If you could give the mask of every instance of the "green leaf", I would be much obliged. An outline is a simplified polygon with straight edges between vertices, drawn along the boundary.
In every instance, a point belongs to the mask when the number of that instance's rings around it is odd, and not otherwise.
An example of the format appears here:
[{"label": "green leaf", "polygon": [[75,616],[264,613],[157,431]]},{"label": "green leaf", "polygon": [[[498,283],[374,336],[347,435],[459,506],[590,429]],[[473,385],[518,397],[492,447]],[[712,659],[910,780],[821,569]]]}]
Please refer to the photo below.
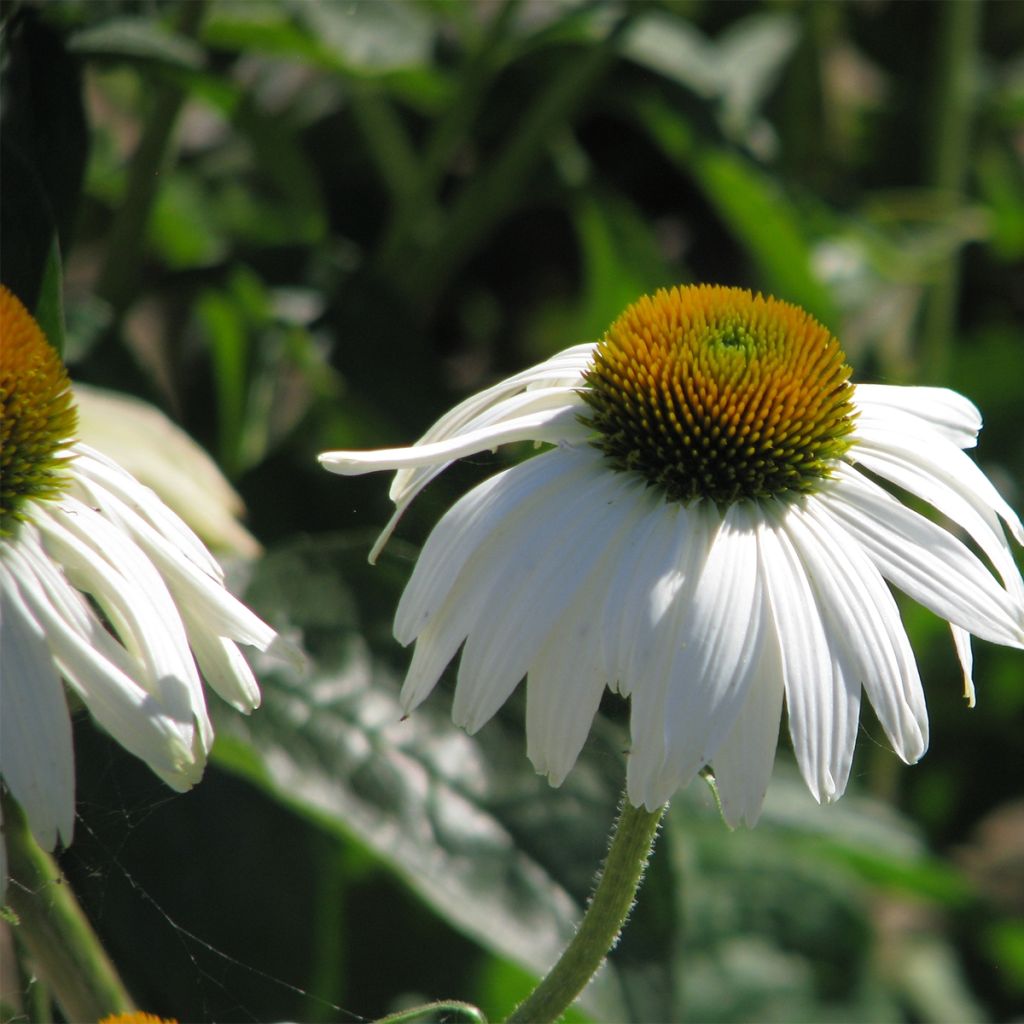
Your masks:
[{"label": "green leaf", "polygon": [[151,17],[122,16],[78,30],[69,36],[67,49],[84,57],[150,61],[175,67],[196,70],[202,67],[205,61],[205,53],[202,47],[192,40],[171,30]]},{"label": "green leaf", "polygon": [[45,266],[38,299],[35,309],[35,318],[50,344],[63,356],[66,345],[66,337],[63,298],[63,282],[60,251],[56,236],[51,243],[49,256]]},{"label": "green leaf", "polygon": [[[519,729],[506,733],[499,721],[487,726],[478,741],[451,725],[446,700],[440,696],[405,718],[398,702],[398,682],[392,669],[371,651],[361,633],[352,591],[358,590],[361,611],[374,614],[369,634],[384,640],[399,577],[385,565],[368,572],[364,562],[367,543],[338,535],[294,542],[264,558],[247,596],[251,603],[287,634],[302,640],[316,662],[308,678],[263,666],[263,707],[249,718],[226,714],[219,723],[216,759],[345,840],[363,843],[445,919],[486,948],[539,976],[553,964],[581,914],[581,906],[534,851],[561,848],[561,856],[572,855],[571,832],[558,816],[568,802],[570,820],[585,813],[593,830],[610,828],[614,798],[582,770],[574,790],[552,791],[530,771]],[[614,970],[607,970],[589,989],[585,1003],[604,1019],[623,1019]],[[574,858],[573,871],[591,875],[604,848],[600,838],[588,859]]]}]

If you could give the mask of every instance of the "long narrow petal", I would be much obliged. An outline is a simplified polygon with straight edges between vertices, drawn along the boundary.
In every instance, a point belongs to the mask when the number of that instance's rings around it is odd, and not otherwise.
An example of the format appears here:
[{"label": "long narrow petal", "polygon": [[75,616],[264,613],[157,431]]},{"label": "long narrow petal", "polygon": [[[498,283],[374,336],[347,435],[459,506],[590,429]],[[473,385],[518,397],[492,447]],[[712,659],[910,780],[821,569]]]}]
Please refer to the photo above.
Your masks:
[{"label": "long narrow petal", "polygon": [[[601,609],[611,586],[610,581],[622,552],[632,547],[636,527],[624,524],[602,554],[598,565],[587,581],[581,583],[577,596],[553,626],[547,639],[531,665],[527,679],[526,723],[528,755],[537,771],[547,775],[552,785],[560,785],[574,764],[586,739],[609,677],[602,641]],[[644,514],[642,507],[637,510],[637,516]]]},{"label": "long narrow petal", "polygon": [[428,536],[400,600],[395,616],[394,633],[397,640],[404,645],[412,641],[429,622],[443,603],[463,568],[480,547],[506,520],[527,503],[546,500],[546,489],[553,485],[560,490],[572,484],[589,468],[591,458],[579,458],[573,450],[556,449],[536,456],[489,478],[465,494],[447,511]]},{"label": "long narrow petal", "polygon": [[[976,529],[962,519],[962,507],[967,506],[988,525],[989,530],[1007,547],[996,517],[1002,519],[1018,543],[1024,545],[1024,526],[1017,515],[974,461],[952,443],[919,430],[892,435],[884,430],[858,425],[854,459],[886,478],[926,500],[974,535]],[[985,544],[981,538],[975,537],[979,544]]]},{"label": "long narrow petal", "polygon": [[742,823],[753,828],[760,815],[774,764],[778,741],[784,694],[783,667],[766,592],[762,592],[761,629],[752,656],[751,676],[745,699],[729,733],[714,754],[713,767],[723,814],[727,823],[734,827]]},{"label": "long narrow petal", "polygon": [[334,451],[322,453],[318,458],[325,469],[343,475],[357,475],[384,470],[447,464],[460,458],[493,449],[500,445],[520,441],[556,442],[575,435],[585,436],[585,431],[578,423],[576,405],[567,407],[563,404],[555,409],[522,416],[431,443],[398,448],[363,451]]},{"label": "long narrow petal", "polygon": [[[540,459],[551,460],[545,466],[558,465],[558,457],[580,460],[578,472],[567,466],[567,473],[549,475],[543,466],[538,485],[525,501],[516,503],[495,518],[493,531],[482,538],[478,547],[462,567],[457,578],[442,595],[441,603],[426,616],[426,627],[421,627],[401,695],[403,707],[409,711],[424,699],[477,621],[487,610],[482,596],[521,563],[521,552],[532,543],[537,530],[544,531],[548,510],[561,507],[571,500],[581,478],[593,461],[593,455],[559,450],[542,455],[510,472],[527,471],[526,467]],[[411,609],[410,614],[414,622],[419,620],[417,610]]]},{"label": "long narrow petal", "polygon": [[907,763],[915,763],[925,752],[928,742],[927,708],[915,659],[895,602],[878,569],[817,501],[809,499],[804,510],[794,508],[787,520],[793,525],[789,533],[806,566],[825,618],[833,648],[844,652],[839,664],[850,666],[852,686],[862,684],[896,753]]},{"label": "long narrow petal", "polygon": [[[495,422],[499,419],[507,419],[511,400],[525,393],[542,393],[551,389],[574,389],[582,383],[583,374],[592,357],[593,343],[573,347],[465,399],[435,422],[418,441],[419,446],[462,434],[481,421]],[[395,476],[388,496],[397,504],[401,503],[415,483],[416,470],[400,469]]]},{"label": "long narrow petal", "polygon": [[452,714],[455,721],[473,732],[489,719],[526,673],[541,644],[550,633],[556,619],[586,583],[604,548],[620,530],[628,530],[640,512],[633,495],[643,484],[605,471],[596,461],[589,477],[557,506],[539,510],[518,548],[518,556],[491,577],[490,585],[476,592],[488,610],[468,636],[461,659]]},{"label": "long narrow petal", "polygon": [[190,710],[186,720],[175,717],[124,668],[131,665],[126,653],[92,614],[79,594],[67,584],[46,558],[25,561],[32,549],[21,542],[15,549],[6,554],[18,579],[37,579],[41,587],[23,592],[33,616],[46,634],[48,646],[61,674],[90,710],[91,715],[126,749],[142,759],[174,789],[187,790],[202,774],[207,731],[198,729]]},{"label": "long narrow petal", "polygon": [[[561,385],[557,387],[539,387],[519,392],[485,408],[456,430],[441,430],[433,428],[411,447],[417,449],[436,443],[452,442],[472,436],[483,430],[499,430],[505,424],[531,416],[544,416],[548,422],[563,413],[579,412],[582,406],[577,387]],[[384,533],[386,540],[408,506],[424,488],[450,465],[450,460],[441,460],[426,465],[401,468],[396,472],[388,495],[397,507]],[[533,440],[537,445],[545,440],[555,443],[584,440],[588,433],[576,417],[566,415],[543,437],[530,436],[521,440]],[[492,451],[505,441],[498,441],[489,446]],[[379,541],[375,551],[381,550]]]},{"label": "long narrow petal", "polygon": [[766,588],[783,669],[787,712],[794,751],[802,774],[813,796],[820,802],[830,802],[842,795],[852,758],[859,704],[859,684],[854,693],[844,683],[832,656],[821,614],[804,566],[780,520],[784,513],[776,513],[776,521],[758,529],[759,563]]},{"label": "long narrow petal", "polygon": [[[70,720],[62,686],[43,633],[22,594],[18,580],[0,560],[0,771],[5,785],[25,811],[34,837],[46,850],[52,849],[59,838],[66,844],[71,840],[74,822],[74,797],[75,783]],[[21,585],[35,586],[35,580],[25,579]]]},{"label": "long narrow petal", "polygon": [[833,485],[821,496],[832,518],[842,523],[851,536],[863,547],[885,577],[919,603],[979,637],[1010,646],[1024,647],[1024,611],[998,583],[989,570],[965,545],[946,530],[905,506],[850,466],[837,465]]},{"label": "long narrow petal", "polygon": [[746,696],[751,677],[763,606],[757,574],[757,545],[754,518],[748,507],[738,503],[727,510],[675,638],[676,653],[669,672],[664,714],[666,758],[662,771],[662,785],[666,791],[686,784],[699,769],[709,763],[730,728]]},{"label": "long narrow petal", "polygon": [[113,495],[96,489],[94,493],[95,500],[101,503],[104,512],[145,554],[159,571],[177,606],[192,610],[193,635],[201,624],[207,632],[266,650],[272,646],[277,636],[274,630],[231,594],[222,584],[220,571],[214,576],[187,557],[165,536],[132,508]]},{"label": "long narrow petal", "polygon": [[668,502],[649,489],[637,498],[647,504],[643,516],[634,529],[630,544],[620,551],[601,611],[603,646],[603,658],[608,667],[610,685],[624,696],[629,696],[635,683],[646,678],[641,662],[648,657],[653,643],[653,632],[665,609],[665,596],[669,588],[661,582],[665,576],[675,576],[689,532],[678,524],[689,517],[683,506]]},{"label": "long narrow petal", "polygon": [[674,532],[666,551],[667,559],[664,571],[654,579],[648,598],[650,615],[655,624],[649,645],[635,647],[628,671],[636,675],[628,684],[631,700],[630,728],[632,743],[627,772],[627,791],[631,802],[652,809],[664,803],[670,796],[662,771],[666,756],[666,695],[672,667],[678,650],[680,633],[689,614],[693,596],[712,551],[721,521],[713,507],[700,504],[679,510],[674,522]]},{"label": "long narrow petal", "polygon": [[74,446],[75,460],[70,492],[82,498],[81,490],[86,488],[90,500],[101,500],[108,495],[116,496],[120,501],[146,520],[175,546],[179,552],[218,580],[223,580],[223,569],[201,540],[150,488],[143,485],[113,461],[86,445],[79,443]]},{"label": "long narrow petal", "polygon": [[975,446],[983,418],[976,406],[964,396],[950,389],[933,387],[915,387],[869,384],[856,384],[854,394],[854,403],[859,412],[859,419],[880,419],[895,427],[898,434],[901,425],[922,424],[937,432],[962,449]]},{"label": "long narrow petal", "polygon": [[59,511],[38,518],[38,526],[48,551],[60,560],[70,581],[99,602],[126,647],[141,659],[147,671],[146,686],[174,718],[205,716],[205,700],[180,615],[160,575],[126,535],[82,503],[66,496]]}]

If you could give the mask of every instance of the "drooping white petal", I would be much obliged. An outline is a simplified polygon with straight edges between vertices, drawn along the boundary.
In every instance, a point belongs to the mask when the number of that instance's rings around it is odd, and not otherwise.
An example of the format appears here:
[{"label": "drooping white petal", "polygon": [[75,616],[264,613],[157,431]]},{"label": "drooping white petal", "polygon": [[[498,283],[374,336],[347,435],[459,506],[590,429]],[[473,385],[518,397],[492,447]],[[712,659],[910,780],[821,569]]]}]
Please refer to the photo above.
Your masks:
[{"label": "drooping white petal", "polygon": [[[400,698],[407,712],[425,698],[478,620],[488,610],[482,597],[521,565],[522,552],[531,545],[538,530],[543,534],[549,510],[563,507],[570,500],[583,476],[592,472],[594,453],[569,449],[560,449],[540,455],[508,472],[516,475],[516,483],[524,478],[535,485],[531,491],[527,488],[524,500],[512,503],[509,508],[495,509],[494,529],[480,536],[478,544],[446,591],[439,587],[439,604],[424,594],[430,605],[424,611],[410,605],[410,622],[428,622],[417,634],[417,642]],[[565,467],[565,473],[549,473],[550,468]],[[531,465],[541,460],[549,460],[538,468]],[[412,632],[403,628],[402,636]]]},{"label": "drooping white petal", "polygon": [[964,696],[967,701],[968,707],[973,708],[976,702],[975,688],[973,678],[973,656],[970,632],[956,625],[951,625],[952,636],[959,663],[961,667],[964,683]]},{"label": "drooping white petal", "polygon": [[266,651],[275,640],[277,633],[223,587],[221,569],[214,576],[189,558],[149,522],[117,497],[98,488],[90,488],[89,492],[101,506],[104,512],[138,547],[159,571],[177,606],[189,608],[192,613],[193,632],[200,628],[215,636],[224,636]]},{"label": "drooping white petal", "polygon": [[927,709],[916,662],[894,600],[876,567],[813,497],[802,508],[794,507],[787,518],[790,536],[806,568],[822,611],[833,650],[840,651],[839,665],[850,672],[849,686],[862,685],[896,753],[907,763],[915,763],[925,752],[928,741]]},{"label": "drooping white petal", "polygon": [[[636,529],[635,520],[624,523],[609,543],[593,573],[580,587],[579,593],[557,621],[530,667],[527,680],[526,722],[528,756],[539,773],[546,774],[552,785],[560,785],[574,764],[585,741],[610,676],[604,658],[601,630],[601,608],[607,598],[611,579],[622,553],[631,547]],[[645,510],[640,506],[635,516],[642,516]]]},{"label": "drooping white petal", "polygon": [[158,572],[124,533],[78,500],[65,495],[59,511],[37,517],[38,528],[48,551],[60,561],[69,580],[79,589],[91,595],[103,609],[128,650],[139,657],[146,670],[145,685],[174,719],[181,720],[193,714],[198,720],[206,717],[205,700],[179,612]]},{"label": "drooping white petal", "polygon": [[833,656],[817,602],[805,569],[783,522],[785,512],[771,511],[772,520],[758,529],[759,563],[766,588],[783,668],[786,703],[790,733],[797,761],[808,788],[818,802],[831,802],[843,794],[852,758],[859,706],[860,685],[848,686]]},{"label": "drooping white petal", "polygon": [[634,529],[630,544],[624,547],[619,553],[601,613],[604,660],[608,667],[610,685],[624,696],[630,696],[635,683],[643,681],[653,644],[653,632],[667,606],[673,586],[665,581],[678,579],[683,546],[689,538],[689,531],[678,521],[687,519],[687,511],[676,503],[668,503],[656,492],[649,490],[637,497],[647,505],[643,515]]},{"label": "drooping white petal", "polygon": [[578,423],[576,405],[568,407],[563,402],[556,409],[517,417],[434,442],[399,448],[358,451],[340,451],[324,452],[317,457],[327,470],[343,475],[359,475],[377,471],[402,468],[447,465],[460,458],[493,449],[502,444],[528,440],[554,443],[570,436],[586,436]]},{"label": "drooping white petal", "polygon": [[223,580],[223,569],[197,535],[148,487],[142,484],[109,458],[86,445],[79,443],[74,446],[75,460],[70,493],[83,498],[83,490],[88,496],[84,500],[94,502],[106,511],[108,507],[107,496],[113,496],[148,522],[177,548],[179,552],[216,579]]},{"label": "drooping white petal", "polygon": [[1019,518],[972,459],[953,444],[922,432],[905,433],[896,436],[868,428],[859,428],[854,456],[856,461],[872,471],[922,498],[965,529],[993,562],[1006,584],[1013,578],[1020,579],[1006,537],[999,523],[1001,518],[1018,542],[1024,546],[1024,529]]},{"label": "drooping white petal", "polygon": [[197,622],[193,613],[183,607],[184,616],[191,648],[203,677],[216,693],[238,711],[247,714],[260,705],[261,696],[258,684],[248,663],[234,642],[207,629],[202,622]]},{"label": "drooping white petal", "polygon": [[[516,559],[492,576],[490,586],[477,592],[479,600],[487,606],[487,614],[469,633],[461,658],[452,713],[454,722],[474,732],[494,714],[525,674],[557,618],[582,589],[605,547],[620,530],[628,530],[640,512],[633,495],[643,484],[605,471],[594,453],[591,473],[557,505],[535,512],[532,524],[524,521],[525,534]],[[478,557],[487,558],[486,549]]]},{"label": "drooping white petal", "polygon": [[735,504],[726,511],[703,569],[675,630],[675,654],[669,669],[664,712],[665,756],[659,787],[663,793],[687,784],[698,770],[709,763],[730,728],[746,696],[751,678],[763,607],[761,586],[757,578],[757,545],[754,517],[746,504]]},{"label": "drooping white petal", "polygon": [[[70,720],[61,681],[55,668],[44,635],[23,596],[21,588],[39,586],[30,576],[20,583],[0,559],[0,777],[25,812],[32,833],[43,848],[52,849],[59,837],[66,845],[71,840],[74,821],[74,769]],[[7,876],[0,873],[0,886]]]},{"label": "drooping white petal", "polygon": [[500,445],[517,441],[560,443],[586,440],[589,432],[578,420],[579,399],[574,396],[572,403],[473,429],[430,443],[418,443],[412,447],[364,452],[329,452],[319,455],[319,461],[330,471],[351,476],[386,469],[396,469],[411,473],[401,487],[392,489],[397,507],[370,552],[369,561],[374,563],[409,505],[425,486],[458,458],[488,450],[494,450]]},{"label": "drooping white petal", "polygon": [[766,592],[762,586],[761,626],[752,656],[751,676],[744,701],[730,731],[714,754],[713,768],[724,817],[729,826],[735,827],[742,823],[752,828],[760,816],[775,760],[784,695],[783,670],[776,629],[772,620]]},{"label": "drooping white petal", "polygon": [[856,384],[854,391],[854,404],[858,412],[858,421],[875,421],[889,425],[896,434],[905,426],[924,425],[945,437],[960,448],[974,447],[982,424],[982,417],[976,406],[964,396],[950,389],[937,387],[916,387],[870,384]]},{"label": "drooping white petal", "polygon": [[[417,445],[428,444],[471,431],[479,424],[494,424],[535,408],[538,400],[546,403],[543,408],[553,408],[545,392],[561,391],[560,401],[564,404],[574,404],[579,401],[572,392],[582,384],[583,374],[591,360],[594,347],[593,342],[575,346],[465,399],[434,423],[418,441]],[[398,469],[389,492],[389,496],[398,506],[406,502],[425,485],[421,471],[414,469]],[[524,393],[528,399],[525,407],[511,404]]]},{"label": "drooping white petal", "polygon": [[20,580],[36,580],[40,586],[22,591],[33,617],[43,631],[55,665],[89,709],[93,718],[130,752],[143,759],[168,784],[178,790],[188,789],[201,775],[205,759],[196,755],[204,753],[213,737],[207,722],[196,725],[190,709],[186,709],[187,718],[173,718],[173,709],[164,706],[136,681],[142,664],[119,645],[96,618],[78,592],[71,588],[43,552],[24,542],[24,530],[18,544],[4,553],[13,573]]},{"label": "drooping white petal", "polygon": [[863,547],[883,575],[912,598],[953,624],[959,625],[979,637],[1009,646],[1024,647],[1024,611],[997,582],[988,569],[964,544],[947,531],[907,507],[848,465],[837,464],[832,484],[820,497],[833,519],[842,523],[853,539]]},{"label": "drooping white petal", "polygon": [[648,597],[650,616],[654,622],[650,645],[634,647],[632,663],[627,670],[637,674],[626,683],[631,698],[630,726],[632,741],[627,773],[627,792],[631,801],[652,810],[666,801],[671,794],[662,771],[666,757],[666,695],[679,644],[679,636],[690,613],[693,596],[710,557],[721,521],[717,511],[707,503],[698,503],[688,508],[679,508],[673,525],[675,534],[667,548],[669,558],[663,571],[653,579]]},{"label": "drooping white petal", "polygon": [[430,621],[444,601],[463,568],[483,543],[488,542],[496,531],[505,529],[514,513],[528,504],[547,501],[547,488],[554,485],[560,493],[588,471],[592,458],[581,458],[573,449],[560,449],[541,454],[489,478],[465,494],[447,511],[428,536],[400,600],[395,616],[394,635],[402,645],[410,643]]}]

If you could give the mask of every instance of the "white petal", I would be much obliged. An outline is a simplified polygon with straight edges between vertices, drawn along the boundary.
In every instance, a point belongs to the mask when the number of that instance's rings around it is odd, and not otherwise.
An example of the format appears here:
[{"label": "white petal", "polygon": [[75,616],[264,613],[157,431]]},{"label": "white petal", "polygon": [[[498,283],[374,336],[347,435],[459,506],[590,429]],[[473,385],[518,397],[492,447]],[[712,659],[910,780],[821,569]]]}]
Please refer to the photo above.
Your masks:
[{"label": "white petal", "polygon": [[831,652],[819,609],[804,566],[780,520],[784,513],[772,512],[777,521],[759,528],[759,565],[766,588],[783,668],[790,734],[800,770],[814,798],[822,803],[837,799],[843,791],[852,759],[859,707],[859,687],[846,686]]},{"label": "white petal", "polygon": [[877,569],[854,541],[820,507],[815,500],[809,499],[804,510],[795,506],[788,515],[789,534],[808,569],[833,649],[841,652],[837,662],[849,674],[848,685],[855,686],[862,684],[896,753],[907,763],[915,763],[926,751],[928,740],[927,709],[916,662],[893,598]]},{"label": "white petal", "polygon": [[733,827],[743,823],[752,828],[759,818],[772,772],[777,748],[784,692],[783,671],[777,636],[771,621],[766,592],[762,596],[762,625],[752,657],[751,678],[744,701],[729,733],[715,752],[713,767],[723,814],[727,823]]},{"label": "white petal", "polygon": [[898,433],[901,425],[912,424],[924,425],[937,432],[961,448],[974,447],[983,419],[976,406],[960,393],[944,388],[857,384],[854,391],[854,403],[860,413],[859,419],[869,419],[883,421],[895,426]]},{"label": "white petal", "polygon": [[491,449],[503,444],[528,440],[554,443],[569,437],[586,436],[584,429],[578,424],[576,403],[570,406],[562,404],[556,409],[522,416],[434,442],[399,448],[364,451],[334,451],[321,453],[317,460],[329,471],[344,475],[358,475],[383,470],[448,464],[457,459]]},{"label": "white petal", "polygon": [[69,580],[79,589],[91,595],[103,609],[127,649],[140,658],[146,669],[145,685],[176,720],[192,714],[199,718],[206,718],[205,699],[178,610],[158,572],[124,533],[73,497],[64,496],[60,510],[38,518],[37,524],[48,552],[60,561]]},{"label": "white petal", "polygon": [[633,496],[643,483],[608,471],[595,460],[590,476],[558,502],[535,509],[532,524],[525,521],[517,558],[492,575],[491,585],[477,594],[485,610],[468,636],[461,659],[452,714],[455,722],[473,732],[490,718],[524,676],[559,615],[576,598],[610,540],[621,530],[628,530],[641,511]]},{"label": "white petal", "polygon": [[721,520],[713,506],[702,502],[686,508],[679,507],[674,522],[675,535],[667,546],[665,567],[650,583],[648,616],[655,622],[649,645],[635,647],[628,671],[635,674],[626,678],[625,687],[631,696],[631,749],[627,772],[627,792],[631,802],[652,810],[665,802],[673,792],[662,773],[666,755],[666,694],[682,630],[689,614],[693,596],[711,553]]},{"label": "white petal", "polygon": [[[597,453],[568,449],[545,453],[507,472],[515,487],[525,480],[526,485],[509,508],[495,508],[492,530],[474,538],[478,543],[447,590],[438,586],[438,603],[425,591],[408,605],[409,624],[427,621],[427,626],[421,627],[401,695],[402,706],[408,712],[425,698],[478,620],[487,610],[482,599],[500,580],[521,564],[522,551],[535,543],[538,529],[543,536],[548,510],[560,507],[572,499],[583,476],[592,472]],[[403,625],[401,636],[409,636],[413,627]],[[424,608],[417,607],[420,600],[430,603]],[[532,466],[541,460],[548,460],[538,467]]]},{"label": "white petal", "polygon": [[275,631],[224,588],[220,568],[214,575],[185,555],[178,547],[132,508],[110,493],[94,486],[89,492],[101,506],[104,512],[155,566],[171,594],[176,607],[191,609],[193,632],[202,629],[214,636],[222,636],[266,650],[272,646],[277,638]]},{"label": "white petal", "polygon": [[145,519],[187,557],[217,579],[223,579],[223,570],[198,536],[150,488],[143,485],[112,460],[84,444],[76,444],[72,492],[81,497],[78,488],[87,488],[89,496],[101,507],[106,508],[105,496],[112,495]]},{"label": "white petal", "polygon": [[970,533],[996,565],[1006,583],[1009,575],[1019,579],[1008,544],[996,516],[1002,519],[1020,544],[1024,544],[1024,529],[1019,518],[972,459],[953,444],[921,432],[896,436],[871,428],[859,431],[858,444],[850,453],[854,460],[894,483],[923,498]]},{"label": "white petal", "polygon": [[954,645],[962,671],[964,683],[964,696],[969,707],[974,708],[976,701],[976,697],[973,679],[973,656],[970,633],[958,626],[951,625],[951,629]]},{"label": "white petal", "polygon": [[185,618],[192,650],[204,679],[220,696],[239,712],[247,713],[260,706],[261,696],[258,684],[248,663],[234,642],[193,623],[191,614],[185,608]]},{"label": "white petal", "polygon": [[[550,389],[577,389],[583,382],[583,374],[592,359],[594,344],[582,344],[569,349],[467,398],[444,415],[426,431],[416,444],[426,444],[465,433],[481,422],[493,423],[509,418],[508,409],[517,407],[509,404],[516,396],[528,392],[545,392]],[[418,492],[425,483],[421,471],[413,469],[400,469],[395,476],[389,494],[392,500],[399,505],[411,500],[411,492]]]},{"label": "white petal", "polygon": [[[74,770],[71,727],[62,684],[42,630],[25,601],[18,583],[4,560],[4,544],[0,541],[0,777],[25,812],[33,835],[43,848],[51,851],[59,838],[66,844],[71,840],[74,821]],[[33,580],[24,580],[26,586],[37,586]]]},{"label": "white petal", "polygon": [[[59,576],[45,555],[32,562],[33,549],[20,540],[18,546],[7,554],[11,570],[20,580],[35,579],[40,586],[22,591],[36,621],[40,624],[59,671],[96,719],[125,749],[141,758],[174,789],[186,789],[201,776],[203,761],[196,761],[197,737],[202,738],[189,711],[187,720],[174,719],[155,697],[146,691],[125,667],[133,667],[131,657],[107,632],[76,591]],[[141,663],[135,662],[134,668],[141,670]]]},{"label": "white petal", "polygon": [[688,783],[699,769],[708,764],[730,728],[745,698],[754,665],[763,604],[757,573],[757,540],[750,509],[744,504],[734,504],[727,511],[674,636],[675,655],[670,667],[664,712],[666,759],[661,775],[662,791],[670,791]]},{"label": "white petal", "polygon": [[526,714],[528,754],[537,771],[547,775],[552,785],[560,785],[574,764],[586,739],[609,677],[603,656],[600,609],[609,591],[611,576],[621,551],[631,546],[635,529],[622,529],[612,540],[586,585],[558,620],[531,666],[528,674]]},{"label": "white petal", "polygon": [[573,487],[594,462],[596,452],[557,449],[539,455],[491,477],[460,498],[445,514],[431,532],[419,555],[412,575],[401,597],[395,616],[394,635],[403,646],[412,641],[436,614],[467,562],[496,531],[507,529],[517,511],[532,503],[549,501],[545,489],[553,485],[560,494]]},{"label": "white petal", "polygon": [[645,663],[653,644],[653,630],[664,613],[670,588],[663,580],[678,578],[677,567],[690,532],[679,520],[688,521],[687,513],[679,504],[667,502],[652,489],[637,497],[646,503],[646,510],[634,529],[631,541],[619,553],[601,613],[603,646],[603,658],[608,667],[610,686],[629,697],[635,683],[645,678]]},{"label": "white petal", "polygon": [[915,600],[943,618],[986,640],[1017,647],[1024,647],[1024,612],[998,584],[988,569],[965,545],[946,531],[904,505],[848,465],[837,464],[833,485],[820,495],[822,507],[853,536],[888,580]]}]

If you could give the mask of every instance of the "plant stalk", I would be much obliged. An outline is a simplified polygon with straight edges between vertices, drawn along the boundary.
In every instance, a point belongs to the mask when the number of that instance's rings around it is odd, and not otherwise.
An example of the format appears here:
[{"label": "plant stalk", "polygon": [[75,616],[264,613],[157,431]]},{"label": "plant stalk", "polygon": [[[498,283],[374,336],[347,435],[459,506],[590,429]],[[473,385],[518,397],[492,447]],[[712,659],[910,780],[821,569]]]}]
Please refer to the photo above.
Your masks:
[{"label": "plant stalk", "polygon": [[533,992],[507,1019],[507,1024],[542,1024],[556,1021],[569,1007],[604,962],[617,940],[632,908],[651,853],[656,832],[667,805],[652,812],[632,806],[624,795],[614,829],[607,859],[592,899],[576,934],[553,968]]},{"label": "plant stalk", "polygon": [[24,813],[18,804],[5,793],[2,798],[3,828],[8,858],[9,877],[5,899],[8,906],[18,920],[13,929],[20,943],[29,955],[34,969],[61,1007],[64,1017],[70,1021],[97,1021],[111,1014],[131,1012],[134,1006],[112,963],[76,899],[70,886],[51,856],[39,847],[30,832]]},{"label": "plant stalk", "polygon": [[[982,14],[982,3],[978,0],[960,0],[935,7],[938,22],[934,66],[937,70],[934,99],[928,108],[934,112],[929,141],[927,183],[941,195],[949,216],[953,216],[962,200],[968,165],[970,128],[973,112],[977,46]],[[925,301],[922,336],[922,362],[929,378],[940,382],[948,377],[951,339],[960,295],[960,253],[958,249],[949,254],[938,269]]]}]

